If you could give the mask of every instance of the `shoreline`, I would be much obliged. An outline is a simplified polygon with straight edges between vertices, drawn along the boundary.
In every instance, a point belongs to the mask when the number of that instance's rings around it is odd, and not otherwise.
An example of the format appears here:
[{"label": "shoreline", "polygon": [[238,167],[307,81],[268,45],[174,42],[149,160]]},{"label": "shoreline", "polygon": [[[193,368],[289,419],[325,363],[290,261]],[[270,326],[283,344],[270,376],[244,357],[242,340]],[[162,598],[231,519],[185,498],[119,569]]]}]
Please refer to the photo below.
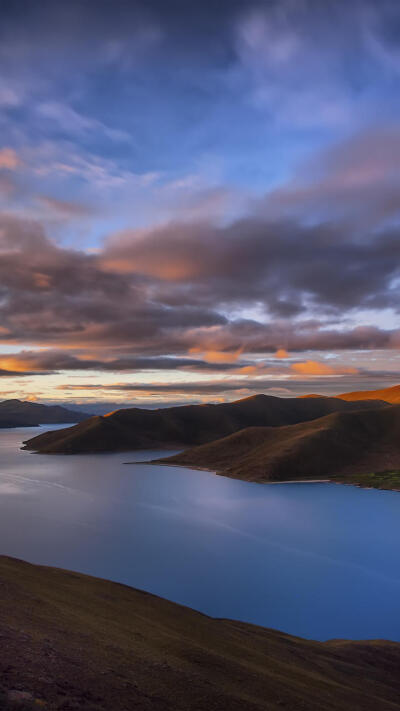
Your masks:
[{"label": "shoreline", "polygon": [[364,485],[361,483],[351,481],[332,479],[334,478],[316,479],[298,479],[266,481],[254,481],[250,479],[244,479],[236,477],[231,477],[224,473],[210,468],[195,466],[188,466],[184,464],[170,463],[164,462],[157,460],[150,460],[148,461],[129,461],[122,463],[126,465],[143,464],[170,467],[175,467],[187,469],[195,471],[201,471],[211,473],[223,477],[254,484],[267,485],[293,484],[327,483],[340,485],[351,486],[366,490],[385,491],[390,491],[400,493],[400,488],[387,488]]},{"label": "shoreline", "polygon": [[165,462],[161,462],[157,460],[151,460],[147,461],[130,461],[122,463],[126,465],[143,464],[170,467],[175,467],[211,473],[222,477],[235,479],[238,481],[244,481],[248,483],[259,484],[264,485],[285,484],[308,483],[336,483],[330,479],[307,479],[297,480],[297,479],[277,481],[254,481],[247,479],[240,479],[236,477],[230,477],[225,474],[214,469],[196,466],[188,466],[181,464],[174,464]]}]

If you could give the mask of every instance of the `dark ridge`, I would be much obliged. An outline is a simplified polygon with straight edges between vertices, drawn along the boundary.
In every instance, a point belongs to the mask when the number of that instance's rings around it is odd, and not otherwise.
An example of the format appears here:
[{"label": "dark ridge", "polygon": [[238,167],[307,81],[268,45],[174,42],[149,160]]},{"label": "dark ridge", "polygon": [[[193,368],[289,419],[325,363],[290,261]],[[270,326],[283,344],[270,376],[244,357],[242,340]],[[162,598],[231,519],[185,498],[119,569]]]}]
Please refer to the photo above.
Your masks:
[{"label": "dark ridge", "polygon": [[231,403],[181,406],[155,410],[150,410],[135,408],[118,410],[105,416],[92,417],[73,427],[51,432],[44,433],[25,442],[25,447],[42,453],[85,453],[163,448],[181,448],[210,442],[248,427],[260,426],[277,427],[312,420],[333,412],[384,406],[384,402],[348,403],[336,398],[288,399],[263,395],[257,395]]},{"label": "dark ridge", "polygon": [[85,413],[73,411],[61,406],[53,405],[47,405],[14,399],[9,399],[0,402],[0,428],[35,426],[42,424],[64,424],[80,422],[89,416]]}]

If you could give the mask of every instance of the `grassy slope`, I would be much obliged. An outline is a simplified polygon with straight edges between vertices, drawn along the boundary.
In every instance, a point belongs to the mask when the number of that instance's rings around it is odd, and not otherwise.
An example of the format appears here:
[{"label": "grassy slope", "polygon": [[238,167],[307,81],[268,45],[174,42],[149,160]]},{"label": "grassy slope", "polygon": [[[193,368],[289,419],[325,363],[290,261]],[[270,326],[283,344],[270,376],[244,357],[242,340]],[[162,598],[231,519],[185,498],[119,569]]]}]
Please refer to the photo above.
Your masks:
[{"label": "grassy slope", "polygon": [[254,481],[275,481],[292,479],[356,477],[374,472],[383,472],[400,467],[400,406],[389,406],[381,409],[362,411],[336,413],[313,421],[281,428],[250,428],[203,446],[190,449],[172,457],[162,460],[167,463],[211,469],[228,476]]},{"label": "grassy slope", "polygon": [[214,619],[148,594],[114,583],[56,569],[36,566],[0,556],[0,683],[4,691],[17,688],[28,691],[49,709],[92,709],[151,711],[217,711],[296,710],[323,711],[393,711],[400,708],[400,644],[380,641],[315,643],[243,623]]},{"label": "grassy slope", "polygon": [[26,447],[44,453],[76,453],[161,448],[169,447],[174,448],[194,446],[226,436],[247,427],[260,426],[282,426],[312,420],[332,412],[353,410],[357,408],[367,409],[379,405],[379,403],[348,403],[335,398],[299,399],[288,399],[261,395],[230,403],[186,406],[152,410],[134,408],[116,411],[104,417],[93,417],[73,427],[42,434],[27,441]]},{"label": "grassy slope", "polygon": [[357,485],[366,488],[372,488],[384,490],[391,490],[400,491],[400,469],[393,471],[389,470],[384,472],[373,472],[363,473],[356,475],[350,475],[346,477],[332,477],[332,481],[337,481],[341,483],[345,483]]}]

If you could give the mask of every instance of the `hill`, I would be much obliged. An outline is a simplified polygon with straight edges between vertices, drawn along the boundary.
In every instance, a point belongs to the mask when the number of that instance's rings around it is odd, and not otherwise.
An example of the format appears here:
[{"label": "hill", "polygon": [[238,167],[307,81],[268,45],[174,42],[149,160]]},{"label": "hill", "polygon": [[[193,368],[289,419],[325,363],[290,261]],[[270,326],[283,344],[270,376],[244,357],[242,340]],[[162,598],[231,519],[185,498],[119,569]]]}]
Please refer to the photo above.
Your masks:
[{"label": "hill", "polygon": [[214,470],[227,476],[254,481],[275,481],[334,477],[341,478],[373,472],[385,472],[391,469],[400,469],[400,406],[388,406],[383,408],[334,413],[316,420],[289,426],[274,428],[269,427],[245,429],[230,436],[183,452],[177,455],[161,460],[165,463]]},{"label": "hill", "polygon": [[87,414],[67,409],[61,406],[52,406],[15,399],[11,399],[0,402],[0,428],[35,426],[42,424],[54,424],[75,423],[87,418]]},{"label": "hill", "polygon": [[3,652],[0,656],[0,707],[6,709],[16,708],[12,701],[26,699],[23,709],[81,709],[89,711],[122,710],[149,711],[276,711],[281,709],[325,711],[394,711],[400,708],[400,644],[383,641],[346,641],[314,642],[244,623],[212,618],[144,592],[111,582],[57,569],[37,566],[0,556],[0,632]]},{"label": "hill", "polygon": [[[375,390],[357,391],[345,393],[335,396],[340,399],[349,402],[360,401],[377,400],[384,401],[390,404],[400,404],[400,384],[389,388]],[[325,397],[317,394],[309,394],[311,395],[300,396],[300,399],[315,398]]]},{"label": "hill", "polygon": [[44,433],[25,442],[26,448],[45,453],[76,453],[163,448],[179,448],[196,445],[212,441],[248,427],[257,426],[268,426],[273,427],[293,424],[318,418],[331,412],[352,410],[358,408],[370,408],[385,403],[348,403],[335,398],[300,399],[296,398],[288,399],[262,395],[258,395],[230,403],[183,406],[154,410],[134,408],[118,410],[107,415],[92,417],[75,426],[54,432]]},{"label": "hill", "polygon": [[392,404],[400,404],[400,384],[392,387],[378,390],[366,391],[360,391],[345,393],[338,396],[341,399],[346,401],[367,400],[377,400],[375,399],[383,400]]}]

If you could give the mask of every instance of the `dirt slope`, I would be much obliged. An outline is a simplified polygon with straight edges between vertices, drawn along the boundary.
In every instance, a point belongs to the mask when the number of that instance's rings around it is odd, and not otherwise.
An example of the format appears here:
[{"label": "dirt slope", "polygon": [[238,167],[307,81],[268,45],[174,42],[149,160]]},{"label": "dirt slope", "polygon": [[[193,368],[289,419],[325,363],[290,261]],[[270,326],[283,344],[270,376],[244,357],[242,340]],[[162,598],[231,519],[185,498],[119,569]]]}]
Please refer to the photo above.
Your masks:
[{"label": "dirt slope", "polygon": [[0,688],[4,708],[10,708],[6,701],[15,690],[31,699],[30,708],[98,711],[282,711],[394,711],[400,708],[400,644],[383,641],[319,643],[292,637],[279,632],[242,623],[213,619],[149,594],[113,583],[57,569],[34,566],[10,558],[0,557]]}]

